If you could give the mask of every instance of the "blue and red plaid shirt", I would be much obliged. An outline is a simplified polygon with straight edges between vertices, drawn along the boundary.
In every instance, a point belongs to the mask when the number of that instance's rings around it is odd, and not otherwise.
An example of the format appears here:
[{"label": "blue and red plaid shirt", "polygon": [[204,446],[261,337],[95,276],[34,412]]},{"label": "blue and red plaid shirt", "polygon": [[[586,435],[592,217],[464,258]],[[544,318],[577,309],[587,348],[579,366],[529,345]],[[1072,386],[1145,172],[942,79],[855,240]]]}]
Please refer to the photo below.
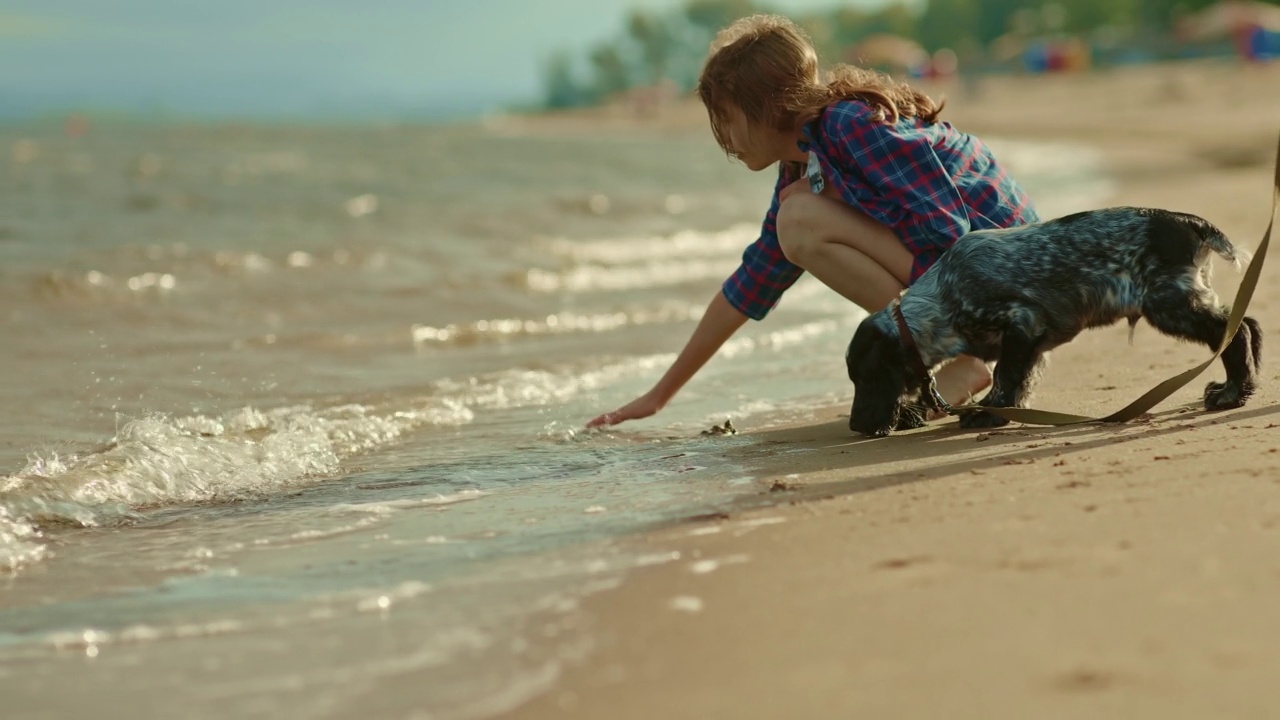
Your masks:
[{"label": "blue and red plaid shirt", "polygon": [[[818,157],[824,182],[833,186],[846,203],[893,230],[915,258],[909,281],[916,281],[955,241],[971,230],[1002,228],[1037,222],[1039,218],[1029,197],[999,165],[986,144],[944,122],[929,124],[917,118],[905,118],[894,124],[876,121],[873,108],[860,101],[843,101],[830,106],[805,128],[799,148]],[[761,320],[777,303],[783,293],[805,272],[786,259],[780,246],[776,226],[780,191],[800,176],[788,172],[784,163],[759,239],[745,250],[741,267],[723,284],[724,296],[734,307],[752,319]]]}]

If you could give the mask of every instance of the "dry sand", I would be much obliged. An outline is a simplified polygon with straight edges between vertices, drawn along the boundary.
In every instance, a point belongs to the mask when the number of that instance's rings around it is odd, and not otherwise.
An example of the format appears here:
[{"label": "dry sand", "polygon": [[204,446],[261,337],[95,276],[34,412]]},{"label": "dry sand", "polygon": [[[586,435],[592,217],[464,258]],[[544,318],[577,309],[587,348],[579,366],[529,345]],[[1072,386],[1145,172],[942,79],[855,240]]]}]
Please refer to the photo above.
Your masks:
[{"label": "dry sand", "polygon": [[[965,432],[949,421],[877,441],[850,436],[842,407],[817,410],[811,422],[755,433],[751,445],[726,449],[725,458],[778,485],[757,506],[656,531],[633,542],[681,554],[681,562],[638,571],[619,589],[593,598],[585,610],[601,646],[584,665],[569,669],[549,693],[510,713],[521,718],[1123,717],[1128,718],[1280,717],[1280,452],[1280,378],[1272,361],[1259,394],[1242,410],[1208,415],[1199,409],[1200,390],[1219,365],[1138,423],[1050,429],[1014,425],[991,433]],[[1242,69],[1229,63],[1161,66],[1067,78],[1012,78],[989,81],[976,97],[953,91],[948,119],[975,134],[1088,142],[1106,151],[1119,188],[1113,203],[1160,206],[1204,215],[1244,246],[1256,247],[1268,220],[1272,158],[1280,125],[1280,67]],[[1176,343],[1142,324],[1131,347],[1125,326],[1093,331],[1055,353],[1034,403],[1038,407],[1090,414],[1115,410],[1153,384],[1206,358],[1205,348]],[[1250,311],[1273,337],[1280,337],[1280,255],[1270,260]],[[600,115],[525,121],[522,131],[559,132],[602,127]],[[664,132],[705,131],[700,108],[669,110],[653,127]],[[1219,262],[1215,281],[1225,296],[1234,293],[1240,275]]]}]

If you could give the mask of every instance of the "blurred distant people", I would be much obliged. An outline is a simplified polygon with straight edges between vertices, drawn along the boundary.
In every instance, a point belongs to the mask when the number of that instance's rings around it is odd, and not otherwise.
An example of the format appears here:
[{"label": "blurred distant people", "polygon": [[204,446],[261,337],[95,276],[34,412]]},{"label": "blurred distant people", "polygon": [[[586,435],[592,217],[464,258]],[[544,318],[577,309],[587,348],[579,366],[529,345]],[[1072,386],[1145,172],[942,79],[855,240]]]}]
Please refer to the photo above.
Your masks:
[{"label": "blurred distant people", "polygon": [[1258,24],[1242,26],[1235,34],[1234,38],[1238,55],[1247,61],[1255,63],[1262,63],[1280,58],[1280,30],[1273,30]]},{"label": "blurred distant people", "polygon": [[1175,38],[1184,43],[1203,43],[1226,39],[1230,40],[1238,57],[1250,63],[1261,63],[1280,58],[1280,6],[1255,1],[1227,0],[1180,18],[1175,27]]},{"label": "blurred distant people", "polygon": [[1076,72],[1089,69],[1092,61],[1092,50],[1088,42],[1076,37],[1069,37],[1050,41],[1036,40],[1031,42],[1024,53],[1024,63],[1027,70],[1033,73],[1060,72]]}]

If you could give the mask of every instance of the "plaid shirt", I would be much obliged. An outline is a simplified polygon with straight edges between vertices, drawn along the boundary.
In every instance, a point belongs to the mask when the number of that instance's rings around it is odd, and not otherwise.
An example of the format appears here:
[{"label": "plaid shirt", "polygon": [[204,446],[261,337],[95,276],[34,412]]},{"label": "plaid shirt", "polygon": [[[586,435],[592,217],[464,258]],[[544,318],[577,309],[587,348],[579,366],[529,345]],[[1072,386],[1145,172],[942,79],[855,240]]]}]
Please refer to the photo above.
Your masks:
[{"label": "plaid shirt", "polygon": [[[893,230],[915,258],[909,279],[913,283],[959,238],[971,230],[1002,228],[1037,222],[1038,216],[1029,197],[1003,169],[983,142],[942,122],[927,124],[914,117],[891,124],[875,121],[872,108],[860,101],[843,101],[827,107],[819,118],[805,127],[800,149],[817,157],[825,183],[831,184],[846,203]],[[745,250],[741,267],[724,283],[723,292],[730,304],[752,319],[762,319],[775,306],[783,293],[803,274],[803,269],[786,259],[779,244],[776,222],[780,191],[799,177],[784,162],[759,239]]]}]

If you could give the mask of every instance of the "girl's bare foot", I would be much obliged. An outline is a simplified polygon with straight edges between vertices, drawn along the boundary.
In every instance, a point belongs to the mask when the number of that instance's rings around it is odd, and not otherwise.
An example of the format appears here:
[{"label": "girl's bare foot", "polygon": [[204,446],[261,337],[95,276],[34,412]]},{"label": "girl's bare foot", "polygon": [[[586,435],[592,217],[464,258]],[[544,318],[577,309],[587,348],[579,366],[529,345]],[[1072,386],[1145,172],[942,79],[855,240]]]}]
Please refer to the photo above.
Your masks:
[{"label": "girl's bare foot", "polygon": [[[944,400],[953,405],[964,404],[974,395],[989,387],[992,382],[992,375],[984,362],[976,357],[961,355],[939,369],[935,375],[937,387]],[[938,419],[946,415],[934,410],[929,416],[930,420]]]}]

